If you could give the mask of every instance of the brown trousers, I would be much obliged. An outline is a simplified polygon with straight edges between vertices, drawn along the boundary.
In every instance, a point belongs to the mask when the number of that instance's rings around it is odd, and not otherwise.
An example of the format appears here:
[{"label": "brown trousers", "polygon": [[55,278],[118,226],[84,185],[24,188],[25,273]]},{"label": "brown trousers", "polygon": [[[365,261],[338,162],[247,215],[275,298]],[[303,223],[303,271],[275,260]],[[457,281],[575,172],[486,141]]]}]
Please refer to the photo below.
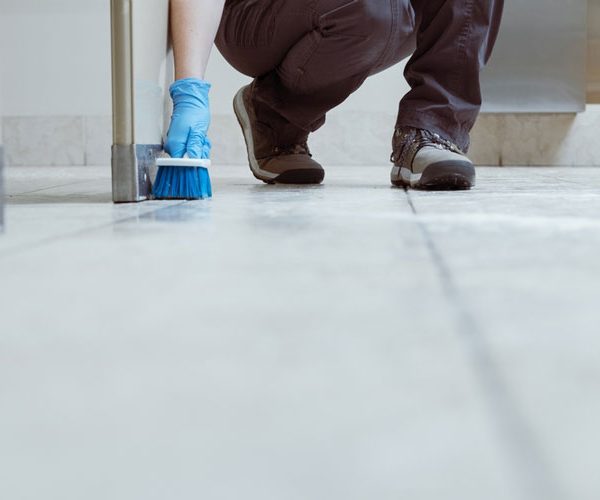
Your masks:
[{"label": "brown trousers", "polygon": [[469,145],[469,134],[481,107],[479,72],[490,57],[500,24],[504,0],[227,0],[216,43],[223,56],[239,71],[256,79],[254,101],[261,110],[260,115],[282,134],[281,142],[292,142],[294,135],[301,136],[322,126],[327,112],[342,102],[364,82],[367,77],[392,66],[412,54],[404,73],[411,89],[400,102],[397,125],[428,129],[452,141],[466,151]]}]

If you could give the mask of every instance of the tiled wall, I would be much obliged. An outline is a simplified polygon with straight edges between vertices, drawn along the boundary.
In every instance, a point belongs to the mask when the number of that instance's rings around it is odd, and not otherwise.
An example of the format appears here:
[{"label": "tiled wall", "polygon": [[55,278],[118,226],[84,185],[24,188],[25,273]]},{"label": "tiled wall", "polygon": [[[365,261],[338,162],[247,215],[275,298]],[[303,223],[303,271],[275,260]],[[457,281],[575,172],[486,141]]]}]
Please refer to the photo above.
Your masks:
[{"label": "tiled wall", "polygon": [[111,128],[111,117],[78,117],[3,117],[3,127],[6,165],[17,166],[28,165],[35,166],[106,165],[110,164]]},{"label": "tiled wall", "polygon": [[[600,145],[597,140],[600,129],[600,106],[594,104],[581,114],[482,114],[473,132],[471,156],[479,165],[600,165]],[[33,165],[110,165],[111,118],[104,117],[4,117],[3,128],[6,164],[14,166]],[[378,112],[368,113],[340,109],[331,112],[326,125],[311,137],[310,144],[313,153],[321,162],[331,165],[373,165],[388,161],[392,129],[395,119],[395,114]],[[218,164],[244,164],[246,155],[242,139],[236,119],[229,115],[215,115],[210,129],[213,142],[213,161]]]}]

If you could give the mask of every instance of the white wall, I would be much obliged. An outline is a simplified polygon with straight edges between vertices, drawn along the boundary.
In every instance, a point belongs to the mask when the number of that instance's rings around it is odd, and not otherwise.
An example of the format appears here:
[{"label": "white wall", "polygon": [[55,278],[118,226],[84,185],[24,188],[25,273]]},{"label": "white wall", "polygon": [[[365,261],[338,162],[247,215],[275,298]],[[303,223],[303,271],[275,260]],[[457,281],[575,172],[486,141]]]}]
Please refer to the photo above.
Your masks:
[{"label": "white wall", "polygon": [[0,0],[0,47],[3,64],[2,73],[2,84],[6,115],[17,116],[89,115],[110,115],[110,25],[108,0]]},{"label": "white wall", "polygon": [[[3,153],[4,155],[3,146],[3,119],[2,119],[4,112],[2,88],[2,81],[0,78],[0,165],[3,165],[4,158]],[[0,54],[0,69],[2,66],[2,59]]]},{"label": "white wall", "polygon": [[[3,145],[3,116],[4,112],[3,99],[4,98],[2,90],[3,85],[2,78],[0,78],[0,165],[3,161],[3,155],[2,157],[3,151],[2,149]],[[2,71],[3,63],[2,55],[0,52],[0,71]]]},{"label": "white wall", "polygon": [[600,0],[589,0],[588,9],[588,30],[589,35],[588,42],[588,102],[600,103],[600,12]]},{"label": "white wall", "polygon": [[[6,116],[54,116],[107,115],[111,114],[110,75],[110,23],[109,0],[0,0],[0,53],[3,63],[1,76]],[[376,111],[395,110],[399,98],[407,88],[401,74],[403,68],[399,67],[373,78],[345,104],[344,109]],[[228,66],[215,49],[206,78],[214,82],[212,103],[214,114],[231,113],[231,99],[234,93],[248,79]]]}]

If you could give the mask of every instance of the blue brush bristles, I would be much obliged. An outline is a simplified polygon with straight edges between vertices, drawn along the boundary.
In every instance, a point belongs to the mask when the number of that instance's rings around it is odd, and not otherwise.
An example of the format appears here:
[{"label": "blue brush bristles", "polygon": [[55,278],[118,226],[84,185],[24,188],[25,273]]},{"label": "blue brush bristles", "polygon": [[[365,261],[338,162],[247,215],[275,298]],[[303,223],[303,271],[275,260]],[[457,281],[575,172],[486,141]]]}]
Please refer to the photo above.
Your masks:
[{"label": "blue brush bristles", "polygon": [[[153,187],[153,196],[157,199],[202,199],[212,197],[212,192],[210,178],[207,168],[199,166],[179,166],[163,165],[159,166],[156,178]],[[188,151],[192,151],[194,157],[201,159],[209,159],[212,144],[208,137],[201,133],[190,133],[188,139],[187,147]],[[187,151],[183,158],[189,158]]]},{"label": "blue brush bristles", "polygon": [[157,175],[153,188],[153,196],[158,199],[202,199],[212,197],[212,192],[211,183],[207,167],[184,167],[160,166]]}]

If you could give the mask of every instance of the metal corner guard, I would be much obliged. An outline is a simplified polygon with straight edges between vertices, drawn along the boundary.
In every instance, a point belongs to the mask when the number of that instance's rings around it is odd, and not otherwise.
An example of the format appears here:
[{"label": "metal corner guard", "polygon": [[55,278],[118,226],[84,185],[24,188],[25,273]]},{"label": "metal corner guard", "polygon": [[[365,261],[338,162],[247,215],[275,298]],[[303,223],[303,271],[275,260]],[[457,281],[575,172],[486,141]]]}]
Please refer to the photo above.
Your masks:
[{"label": "metal corner guard", "polygon": [[155,154],[157,146],[135,145],[133,63],[132,14],[132,0],[111,0],[111,35],[113,142],[111,159],[112,171],[112,189],[114,203],[137,202],[148,199],[151,192],[149,169]]},{"label": "metal corner guard", "polygon": [[162,145],[135,145],[113,145],[112,150],[112,185],[113,199],[114,203],[136,202],[147,200],[151,197],[151,188],[150,169],[154,164],[156,156],[162,149]]}]

